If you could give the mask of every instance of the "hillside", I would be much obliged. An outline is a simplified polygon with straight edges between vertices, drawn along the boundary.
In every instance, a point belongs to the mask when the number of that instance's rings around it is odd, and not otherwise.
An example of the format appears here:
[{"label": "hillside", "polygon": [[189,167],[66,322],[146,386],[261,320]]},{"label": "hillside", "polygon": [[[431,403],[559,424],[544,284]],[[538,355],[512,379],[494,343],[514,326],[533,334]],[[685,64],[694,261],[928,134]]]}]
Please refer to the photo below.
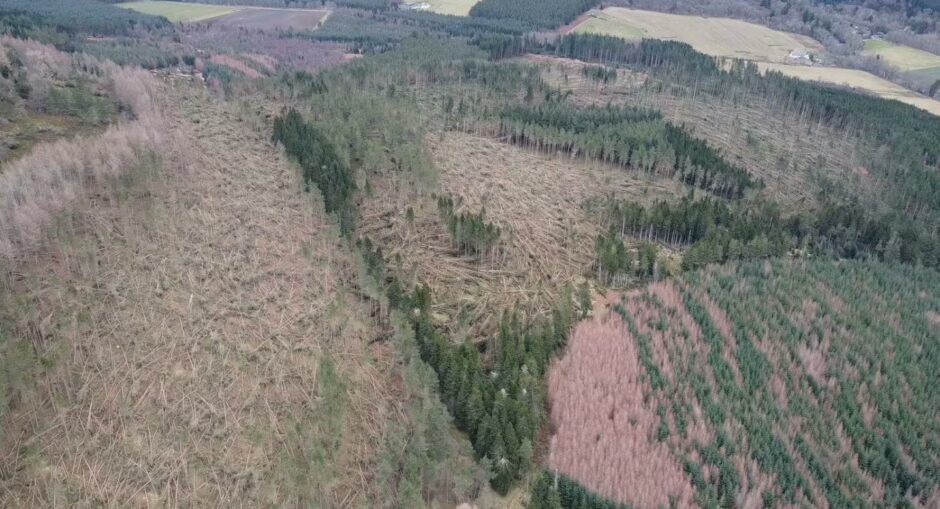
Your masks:
[{"label": "hillside", "polygon": [[940,445],[935,410],[939,404],[934,366],[940,353],[938,277],[934,271],[860,262],[821,262],[753,262],[711,269],[609,298],[605,307],[575,328],[567,352],[553,367],[548,379],[553,433],[547,467],[611,499],[637,507],[710,505],[755,506],[799,505],[845,507],[914,505],[929,508],[940,502],[937,473]]},{"label": "hillside", "polygon": [[[41,0],[0,6],[0,132],[15,132],[0,179],[0,507],[175,506],[582,509],[685,507],[932,507],[939,502],[936,381],[940,279],[940,118],[906,103],[766,71],[752,61],[714,57],[680,41],[571,32],[597,2],[582,0],[435,1],[429,10],[404,8],[389,0],[279,0],[144,2],[179,22],[92,0],[78,13]],[[758,25],[678,16],[688,24],[676,33],[734,54],[771,59],[804,37]],[[458,3],[466,16],[432,12]],[[828,9],[807,5],[807,19]]]}]

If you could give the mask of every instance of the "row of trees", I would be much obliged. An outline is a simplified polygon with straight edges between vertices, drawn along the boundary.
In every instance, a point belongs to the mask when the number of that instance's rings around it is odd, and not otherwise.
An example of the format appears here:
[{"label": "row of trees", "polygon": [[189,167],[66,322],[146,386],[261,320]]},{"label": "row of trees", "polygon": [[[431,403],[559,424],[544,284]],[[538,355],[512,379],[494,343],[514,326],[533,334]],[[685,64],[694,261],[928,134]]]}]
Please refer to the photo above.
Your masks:
[{"label": "row of trees", "polygon": [[685,183],[727,198],[740,198],[748,188],[757,186],[744,169],[730,163],[704,141],[690,135],[683,129],[664,121],[659,113],[653,111],[610,106],[578,109],[565,102],[552,101],[535,108],[511,107],[500,115],[500,133],[514,143],[530,145],[552,152],[561,151],[624,166],[632,166],[648,172],[676,176]]},{"label": "row of trees", "polygon": [[806,249],[816,254],[844,258],[876,258],[887,261],[940,267],[938,235],[935,230],[932,235],[922,235],[912,222],[897,230],[900,219],[893,214],[874,218],[857,203],[849,204],[826,203],[815,213],[804,213],[785,217],[774,203],[763,200],[733,205],[710,197],[696,199],[690,194],[676,204],[660,201],[648,207],[634,203],[616,203],[611,206],[609,232],[598,238],[598,264],[608,272],[623,266],[615,261],[622,258],[614,240],[627,237],[674,246],[689,246],[683,258],[683,269],[692,269],[711,263],[782,256],[797,248]]},{"label": "row of trees", "polygon": [[[500,228],[494,224],[485,221],[485,208],[476,214],[468,212],[456,213],[454,198],[449,195],[438,197],[438,209],[442,222],[446,225],[454,243],[463,254],[487,256],[492,253],[499,241],[501,234]],[[458,200],[457,206],[461,205]]]},{"label": "row of trees", "polygon": [[505,18],[525,21],[540,28],[551,28],[571,22],[582,13],[598,4],[600,0],[482,0],[471,8],[470,15],[474,17],[491,18]]},{"label": "row of trees", "polygon": [[288,155],[295,159],[300,166],[305,189],[309,192],[311,184],[315,184],[322,194],[326,212],[339,214],[341,229],[344,233],[350,233],[353,229],[356,205],[352,198],[356,188],[354,177],[345,161],[341,159],[332,143],[315,127],[305,122],[299,112],[293,109],[274,120],[273,139],[283,145]]}]

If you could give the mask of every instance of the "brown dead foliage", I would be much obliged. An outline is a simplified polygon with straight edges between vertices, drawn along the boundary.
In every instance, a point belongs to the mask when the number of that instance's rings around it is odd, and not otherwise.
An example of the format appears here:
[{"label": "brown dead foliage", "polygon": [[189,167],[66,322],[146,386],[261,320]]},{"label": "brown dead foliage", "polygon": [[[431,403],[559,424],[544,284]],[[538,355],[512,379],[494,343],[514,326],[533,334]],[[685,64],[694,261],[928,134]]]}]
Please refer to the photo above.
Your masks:
[{"label": "brown dead foliage", "polygon": [[581,76],[585,62],[546,56],[531,56],[524,59],[542,64],[544,78],[551,84],[574,94],[571,100],[578,105],[605,105],[609,103],[648,108],[663,112],[665,119],[682,125],[723,152],[728,159],[744,167],[756,178],[763,179],[766,185],[764,192],[783,206],[802,209],[815,203],[818,189],[813,176],[822,163],[828,175],[861,192],[877,192],[882,187],[857,174],[854,169],[871,161],[866,146],[857,144],[854,136],[847,136],[845,131],[826,126],[821,123],[810,124],[796,111],[785,110],[768,104],[756,94],[752,97],[738,93],[719,98],[689,90],[667,82],[661,87],[644,87],[648,76],[619,69],[618,81],[607,86]]},{"label": "brown dead foliage", "polygon": [[[3,304],[17,310],[8,323],[11,339],[55,362],[14,394],[3,422],[4,435],[0,447],[0,507],[51,507],[65,503],[61,494],[93,506],[136,507],[301,506],[362,507],[383,495],[374,492],[378,449],[389,420],[404,418],[396,405],[390,353],[365,346],[377,335],[362,304],[342,290],[354,264],[340,248],[334,229],[318,203],[300,191],[297,174],[261,131],[254,132],[222,105],[211,101],[197,82],[166,84],[164,107],[175,142],[164,154],[164,177],[157,176],[120,199],[83,202],[74,236],[52,245],[6,284]],[[345,418],[336,451],[324,445],[332,438],[320,435],[322,394],[317,393],[320,359],[328,350],[346,387],[342,394]],[[318,447],[326,447],[326,465],[317,464]]]},{"label": "brown dead foliage", "polygon": [[[589,207],[610,195],[642,202],[681,194],[677,183],[649,181],[608,166],[536,153],[491,139],[457,132],[444,132],[428,140],[439,175],[439,192],[462,199],[462,209],[475,213],[485,208],[486,220],[497,224],[503,232],[495,255],[482,260],[456,254],[446,230],[439,220],[437,206],[430,192],[416,193],[412,184],[393,175],[371,179],[375,198],[363,202],[360,234],[381,242],[389,259],[401,258],[402,273],[431,286],[438,301],[435,311],[452,319],[442,321],[452,328],[467,324],[467,334],[476,337],[493,330],[500,312],[517,305],[533,314],[548,311],[564,285],[578,282],[594,262],[593,246],[601,221]],[[414,223],[407,222],[407,208],[414,210]]]},{"label": "brown dead foliage", "polygon": [[667,444],[656,440],[655,435],[658,419],[654,409],[645,401],[644,394],[650,391],[638,359],[635,341],[622,321],[615,316],[604,316],[581,322],[573,331],[565,357],[552,366],[549,376],[549,390],[551,405],[551,419],[555,432],[551,440],[548,466],[571,477],[590,489],[608,498],[640,508],[669,507],[671,498],[679,507],[694,507],[694,491],[679,462],[674,459]]}]

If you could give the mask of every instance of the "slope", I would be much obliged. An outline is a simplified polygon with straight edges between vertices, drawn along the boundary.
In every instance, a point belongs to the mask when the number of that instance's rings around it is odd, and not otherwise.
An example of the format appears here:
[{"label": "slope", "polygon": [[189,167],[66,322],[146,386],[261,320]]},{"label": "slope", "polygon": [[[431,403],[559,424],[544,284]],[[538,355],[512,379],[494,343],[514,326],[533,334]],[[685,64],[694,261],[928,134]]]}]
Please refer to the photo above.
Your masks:
[{"label": "slope", "polygon": [[774,507],[793,504],[826,507],[896,506],[935,507],[938,501],[937,382],[939,279],[933,270],[867,262],[764,262],[715,267],[686,275],[681,282],[659,282],[610,300],[609,309],[575,328],[566,356],[552,367],[549,384],[554,435],[547,465],[603,495],[642,509],[677,502],[679,506],[701,506]]},{"label": "slope", "polygon": [[295,171],[267,140],[266,131],[255,131],[235,113],[209,98],[198,83],[186,80],[166,85],[165,110],[173,127],[174,151],[163,155],[164,171],[132,184],[112,201],[102,196],[73,215],[71,240],[55,247],[13,277],[3,295],[0,344],[8,354],[11,394],[0,443],[0,506],[49,506],[82,502],[112,506],[306,505],[340,507],[370,505],[367,500],[386,496],[375,482],[383,436],[406,416],[397,401],[404,387],[390,351],[384,344],[368,345],[384,333],[369,318],[369,308],[346,292],[356,275],[352,258],[343,249],[321,205],[299,190]]}]

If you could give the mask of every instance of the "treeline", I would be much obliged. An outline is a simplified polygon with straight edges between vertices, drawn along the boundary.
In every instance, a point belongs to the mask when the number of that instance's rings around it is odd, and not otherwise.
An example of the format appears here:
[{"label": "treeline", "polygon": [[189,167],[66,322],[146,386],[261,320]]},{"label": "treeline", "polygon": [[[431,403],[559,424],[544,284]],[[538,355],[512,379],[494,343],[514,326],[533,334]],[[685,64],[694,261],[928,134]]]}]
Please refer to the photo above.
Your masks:
[{"label": "treeline", "polygon": [[315,184],[322,194],[326,213],[336,212],[340,219],[341,231],[345,234],[350,233],[354,227],[355,215],[355,204],[352,198],[356,188],[355,180],[347,164],[339,157],[335,147],[317,128],[307,123],[296,110],[292,109],[286,114],[275,118],[273,130],[273,139],[283,145],[288,155],[297,161],[301,168],[305,190],[309,191],[310,185]]},{"label": "treeline", "polygon": [[525,21],[539,27],[546,28],[551,28],[571,22],[582,13],[598,4],[599,0],[482,0],[471,8],[470,16],[485,18],[505,18]]},{"label": "treeline", "polygon": [[940,237],[935,228],[932,234],[926,235],[911,222],[898,230],[899,219],[893,214],[873,219],[858,203],[848,204],[826,203],[815,213],[805,213],[785,217],[774,203],[761,200],[750,203],[729,204],[721,200],[706,197],[697,200],[688,195],[675,205],[661,201],[647,207],[633,203],[620,203],[612,205],[609,231],[598,238],[597,245],[598,271],[608,279],[619,272],[627,273],[636,266],[621,240],[626,237],[686,248],[681,268],[689,270],[713,263],[784,256],[795,249],[802,249],[815,254],[843,259],[874,259],[940,268]]},{"label": "treeline", "polygon": [[494,224],[485,221],[485,208],[475,214],[467,212],[457,213],[455,209],[455,204],[451,195],[438,197],[438,210],[442,221],[446,226],[454,243],[463,254],[487,256],[492,253],[499,241],[501,234],[500,228]]},{"label": "treeline", "polygon": [[61,35],[74,36],[78,34],[99,35],[128,35],[138,28],[150,29],[164,27],[169,24],[165,18],[146,15],[93,0],[4,0],[0,5],[0,32],[24,39],[29,38],[37,39],[47,42],[61,43],[67,41]]},{"label": "treeline", "polygon": [[568,104],[553,101],[534,108],[514,107],[502,112],[500,122],[500,135],[508,138],[512,143],[529,145],[552,152],[560,151],[623,166],[630,166],[647,172],[677,176],[682,182],[727,198],[740,198],[748,188],[757,187],[745,170],[729,163],[703,140],[691,136],[683,129],[664,121],[659,113],[654,111],[610,106],[604,107],[576,108]]},{"label": "treeline", "polygon": [[527,323],[516,313],[505,313],[501,320],[498,332],[486,359],[474,344],[467,342],[457,344],[437,327],[433,320],[431,290],[423,285],[411,291],[404,290],[396,279],[387,273],[382,253],[366,239],[358,243],[370,276],[384,284],[389,306],[407,316],[413,329],[421,357],[437,374],[441,399],[453,417],[457,428],[468,435],[477,457],[492,473],[491,486],[499,493],[505,495],[513,485],[529,471],[533,464],[537,433],[544,420],[545,399],[543,378],[556,351],[565,344],[568,332],[573,323],[590,312],[590,298],[580,298],[580,309],[576,309],[571,290],[564,291],[558,306],[548,319]]},{"label": "treeline", "polygon": [[543,471],[531,488],[528,509],[629,509],[629,506],[615,503],[593,493],[574,481],[561,474]]}]

